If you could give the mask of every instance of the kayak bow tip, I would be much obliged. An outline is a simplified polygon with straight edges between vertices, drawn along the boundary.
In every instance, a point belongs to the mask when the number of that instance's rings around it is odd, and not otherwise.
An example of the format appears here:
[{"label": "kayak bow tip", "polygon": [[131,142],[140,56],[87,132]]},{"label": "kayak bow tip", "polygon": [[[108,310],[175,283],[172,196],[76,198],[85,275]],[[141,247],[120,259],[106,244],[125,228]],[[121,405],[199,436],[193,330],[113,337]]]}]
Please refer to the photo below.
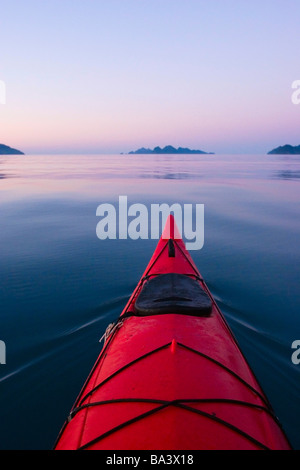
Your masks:
[{"label": "kayak bow tip", "polygon": [[168,239],[175,240],[182,240],[182,237],[179,230],[175,220],[174,214],[170,214],[167,219],[162,235],[162,239],[165,240],[170,240]]}]

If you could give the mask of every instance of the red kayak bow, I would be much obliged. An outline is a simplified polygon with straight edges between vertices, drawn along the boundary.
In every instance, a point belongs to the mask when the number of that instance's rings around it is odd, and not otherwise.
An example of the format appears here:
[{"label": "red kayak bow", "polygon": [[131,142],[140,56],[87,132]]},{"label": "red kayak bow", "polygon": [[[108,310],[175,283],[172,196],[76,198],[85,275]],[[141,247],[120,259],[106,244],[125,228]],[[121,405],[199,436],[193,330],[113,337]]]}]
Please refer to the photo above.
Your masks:
[{"label": "red kayak bow", "polygon": [[104,346],[56,442],[55,450],[204,450],[290,450],[290,445],[266,397],[249,366],[225,320],[186,248],[174,223],[174,217],[170,216],[163,234],[151,259],[141,279],[117,322],[107,329]]}]

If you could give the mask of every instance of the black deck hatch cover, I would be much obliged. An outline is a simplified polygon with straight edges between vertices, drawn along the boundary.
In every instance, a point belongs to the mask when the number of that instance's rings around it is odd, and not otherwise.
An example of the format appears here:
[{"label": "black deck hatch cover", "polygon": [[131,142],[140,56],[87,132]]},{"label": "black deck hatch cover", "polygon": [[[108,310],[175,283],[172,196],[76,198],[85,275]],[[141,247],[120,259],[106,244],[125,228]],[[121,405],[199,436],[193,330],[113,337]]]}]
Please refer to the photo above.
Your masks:
[{"label": "black deck hatch cover", "polygon": [[199,281],[186,275],[173,273],[159,275],[147,281],[146,281],[137,299],[135,305],[136,314],[142,316],[171,313],[175,313],[199,316],[207,316],[211,313],[212,307],[212,301],[208,295],[201,286]]}]

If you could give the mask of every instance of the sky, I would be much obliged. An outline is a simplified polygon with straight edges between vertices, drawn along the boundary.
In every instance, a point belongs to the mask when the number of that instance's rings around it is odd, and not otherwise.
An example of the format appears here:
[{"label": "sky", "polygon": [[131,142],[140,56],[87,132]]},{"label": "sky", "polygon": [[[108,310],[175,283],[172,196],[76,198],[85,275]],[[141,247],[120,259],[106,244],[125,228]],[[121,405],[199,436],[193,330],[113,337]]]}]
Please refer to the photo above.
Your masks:
[{"label": "sky", "polygon": [[0,142],[20,149],[27,153],[119,153],[146,147],[173,145],[219,153],[265,153],[277,146],[287,144],[300,145],[300,106],[292,103],[292,83],[300,78],[300,0],[165,0],[0,0],[0,82],[5,83],[5,104],[0,104]]}]

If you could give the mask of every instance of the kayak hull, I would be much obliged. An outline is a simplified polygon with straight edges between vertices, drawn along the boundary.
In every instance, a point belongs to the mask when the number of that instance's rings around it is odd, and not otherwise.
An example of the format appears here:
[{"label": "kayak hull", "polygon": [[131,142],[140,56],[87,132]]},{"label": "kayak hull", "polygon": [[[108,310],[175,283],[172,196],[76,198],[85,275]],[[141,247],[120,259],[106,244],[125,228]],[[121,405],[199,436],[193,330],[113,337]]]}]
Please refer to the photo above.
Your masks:
[{"label": "kayak hull", "polygon": [[[166,237],[162,237],[137,287],[117,322],[107,332],[104,346],[55,444],[56,450],[244,450],[290,450],[290,445],[266,397],[240,349],[238,344],[182,241],[173,229]],[[192,300],[181,296],[177,303],[183,302],[182,308],[176,314],[172,310],[177,298],[173,295],[166,298],[171,307],[154,314],[142,297],[151,293],[151,280],[156,289],[157,280],[161,281],[163,293],[164,281],[162,275],[174,273],[192,279],[191,285],[203,290],[211,305],[210,311],[191,308]],[[176,291],[175,278],[166,276],[167,288]]]}]

